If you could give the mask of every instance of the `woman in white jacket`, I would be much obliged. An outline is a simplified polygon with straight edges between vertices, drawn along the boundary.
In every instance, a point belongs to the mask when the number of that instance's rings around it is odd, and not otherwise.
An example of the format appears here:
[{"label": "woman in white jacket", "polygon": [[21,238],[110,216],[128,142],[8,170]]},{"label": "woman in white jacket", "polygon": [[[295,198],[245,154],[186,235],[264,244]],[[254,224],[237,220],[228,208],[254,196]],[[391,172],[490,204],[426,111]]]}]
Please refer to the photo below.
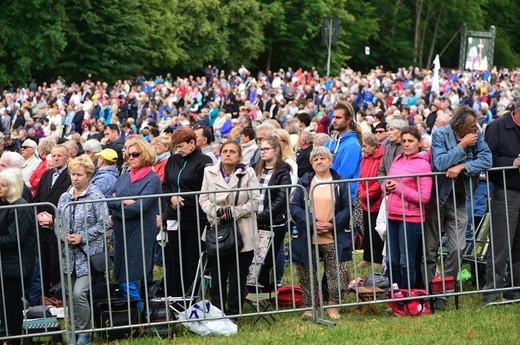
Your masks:
[{"label": "woman in white jacket", "polygon": [[[215,193],[215,191],[242,188],[258,187],[258,181],[253,169],[241,163],[242,153],[240,145],[234,141],[229,141],[223,144],[220,153],[220,163],[205,167],[203,182],[199,202],[208,219],[209,223],[213,225],[236,220],[236,225],[240,232],[243,243],[243,247],[238,254],[234,253],[228,255],[210,256],[209,261],[212,279],[212,286],[210,292],[212,303],[221,310],[225,310],[226,315],[240,315],[243,300],[246,279],[253,257],[257,227],[256,220],[256,213],[259,205],[260,195],[258,190],[243,191],[239,192],[238,199],[235,205],[236,193],[224,191]],[[209,226],[202,236],[204,242]]]}]

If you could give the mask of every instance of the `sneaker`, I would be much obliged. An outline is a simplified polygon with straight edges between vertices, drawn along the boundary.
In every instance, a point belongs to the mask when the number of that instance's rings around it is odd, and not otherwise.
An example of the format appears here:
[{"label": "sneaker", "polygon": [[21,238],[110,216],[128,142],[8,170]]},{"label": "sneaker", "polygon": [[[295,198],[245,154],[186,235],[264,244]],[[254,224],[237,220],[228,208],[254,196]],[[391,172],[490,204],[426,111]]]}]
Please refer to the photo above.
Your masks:
[{"label": "sneaker", "polygon": [[488,293],[484,294],[484,299],[482,305],[482,307],[484,307],[495,304],[500,303],[502,299],[500,295],[500,294],[491,293]]}]

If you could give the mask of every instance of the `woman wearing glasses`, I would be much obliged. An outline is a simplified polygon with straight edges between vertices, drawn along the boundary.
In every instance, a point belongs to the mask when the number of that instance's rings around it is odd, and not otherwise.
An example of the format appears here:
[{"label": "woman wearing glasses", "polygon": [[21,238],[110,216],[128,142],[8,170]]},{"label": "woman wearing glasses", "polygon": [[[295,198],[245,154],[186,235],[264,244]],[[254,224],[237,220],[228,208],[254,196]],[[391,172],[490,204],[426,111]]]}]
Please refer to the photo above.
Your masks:
[{"label": "woman wearing glasses", "polygon": [[[114,197],[130,197],[127,199],[108,202],[112,215],[115,248],[114,273],[114,279],[118,281],[123,297],[129,294],[131,298],[141,300],[138,288],[138,284],[152,267],[153,250],[156,234],[156,215],[159,211],[157,197],[134,199],[135,196],[154,195],[161,193],[161,186],[159,176],[152,170],[155,162],[155,153],[147,142],[143,138],[134,137],[125,143],[126,148],[125,157],[130,171],[119,177],[114,186]],[[142,303],[139,303],[139,308],[142,312]]]},{"label": "woman wearing glasses", "polygon": [[[190,287],[197,273],[197,266],[200,254],[203,250],[200,239],[202,232],[198,230],[203,228],[206,223],[204,212],[200,209],[196,195],[186,195],[180,196],[167,196],[163,201],[163,214],[164,220],[163,224],[168,234],[168,242],[165,248],[165,273],[167,296],[183,296]],[[171,137],[173,152],[166,165],[162,187],[163,193],[176,193],[197,192],[201,190],[205,167],[212,164],[212,159],[203,153],[196,145],[196,133],[188,127],[180,127],[174,131]]]},{"label": "woman wearing glasses", "polygon": [[259,180],[260,194],[260,202],[257,217],[258,229],[263,230],[274,231],[274,241],[269,251],[266,256],[259,279],[259,283],[270,291],[275,287],[269,285],[269,277],[270,271],[273,266],[273,256],[271,248],[274,248],[274,256],[276,257],[283,242],[287,228],[288,215],[287,214],[289,196],[291,191],[290,188],[276,188],[266,189],[271,186],[291,185],[291,167],[282,158],[282,147],[279,139],[274,136],[268,136],[261,141],[260,152],[260,160],[256,167],[256,174]]}]

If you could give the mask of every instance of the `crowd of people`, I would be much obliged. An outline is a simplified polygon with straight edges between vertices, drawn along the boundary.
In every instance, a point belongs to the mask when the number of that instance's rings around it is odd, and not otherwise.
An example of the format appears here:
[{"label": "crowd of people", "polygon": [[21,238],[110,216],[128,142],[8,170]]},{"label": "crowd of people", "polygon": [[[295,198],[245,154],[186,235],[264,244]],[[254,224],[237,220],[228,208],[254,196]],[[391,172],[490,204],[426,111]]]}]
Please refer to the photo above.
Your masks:
[{"label": "crowd of people", "polygon": [[[182,296],[195,278],[200,253],[204,250],[204,225],[237,220],[244,243],[239,255],[210,260],[211,274],[216,283],[211,288],[212,301],[230,315],[239,314],[258,229],[270,231],[275,235],[258,282],[266,289],[272,289],[269,269],[276,266],[276,283],[281,283],[284,264],[284,240],[292,221],[297,230],[291,244],[306,307],[312,306],[310,269],[317,283],[315,249],[325,264],[324,297],[331,307],[326,310],[332,319],[340,318],[341,292],[347,289],[352,248],[348,231],[352,218],[364,232],[364,255],[359,267],[387,263],[389,279],[404,288],[428,284],[438,272],[439,225],[447,232],[448,254],[440,274],[456,276],[461,266],[461,256],[477,214],[466,205],[479,183],[486,183],[486,171],[492,167],[520,166],[520,69],[477,72],[444,70],[438,86],[432,84],[432,72],[409,67],[392,72],[377,68],[365,76],[346,67],[335,77],[320,77],[316,70],[290,69],[254,75],[243,66],[235,73],[208,69],[203,76],[126,80],[111,84],[89,80],[70,84],[59,78],[52,83],[5,90],[0,97],[0,177],[0,196],[5,204],[48,202],[58,207],[39,206],[33,228],[29,216],[13,228],[13,215],[6,214],[0,237],[0,248],[18,261],[11,267],[2,259],[2,272],[10,272],[17,281],[3,288],[24,286],[30,304],[39,304],[40,278],[45,296],[62,279],[58,267],[71,276],[77,332],[90,329],[88,298],[89,256],[103,251],[105,231],[113,228],[114,276],[123,294],[141,301],[139,284],[158,265],[164,265],[167,295]],[[513,287],[520,287],[519,170],[507,170],[506,174],[489,173],[494,189],[490,196],[494,205],[509,205],[492,209],[494,251],[488,251],[487,288],[502,287],[509,259]],[[22,330],[18,313],[8,313],[8,334],[18,334]],[[155,241],[158,231],[167,231],[164,258]],[[107,203],[80,204],[72,210],[64,206],[71,201],[106,199]],[[210,191],[259,187],[256,192],[210,194]],[[500,296],[494,291],[485,293],[485,302],[496,301]],[[340,180],[379,177],[381,179],[347,183]],[[90,343],[89,333],[80,333],[78,343]],[[286,187],[297,183],[310,192],[307,198],[301,189]],[[443,178],[427,175],[433,171],[446,172]],[[55,223],[58,217],[66,220],[64,230]],[[309,241],[314,244],[312,258],[307,251]],[[428,272],[423,272],[422,257],[427,261]],[[16,311],[15,301],[5,307]],[[160,199],[159,194],[178,194]],[[36,251],[36,230],[40,244]],[[439,309],[445,301],[438,298]]]}]

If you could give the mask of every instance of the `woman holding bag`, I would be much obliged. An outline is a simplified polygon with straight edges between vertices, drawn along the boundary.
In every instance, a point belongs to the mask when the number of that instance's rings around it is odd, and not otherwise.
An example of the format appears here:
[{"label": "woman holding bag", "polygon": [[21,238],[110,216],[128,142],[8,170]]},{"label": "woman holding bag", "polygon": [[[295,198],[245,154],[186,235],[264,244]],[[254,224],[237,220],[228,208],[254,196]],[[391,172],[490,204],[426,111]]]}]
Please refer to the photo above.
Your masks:
[{"label": "woman holding bag", "polygon": [[[199,200],[200,204],[207,217],[210,224],[218,226],[227,222],[236,221],[236,226],[239,230],[243,244],[237,256],[235,251],[228,255],[210,255],[209,262],[212,279],[212,284],[210,292],[212,303],[220,309],[225,311],[226,315],[240,315],[243,300],[246,279],[253,256],[255,233],[257,228],[256,215],[260,198],[258,190],[253,190],[238,192],[227,192],[213,193],[213,191],[243,188],[258,187],[258,182],[254,170],[241,163],[242,153],[240,145],[234,141],[228,141],[220,149],[220,162],[214,165],[205,168],[201,191],[207,193],[201,194]],[[209,225],[203,235],[203,240],[206,241],[206,235],[210,228]]]},{"label": "woman holding bag", "polygon": [[[58,205],[59,216],[64,218],[64,227],[55,227],[56,235],[62,245],[63,272],[71,277],[71,286],[68,286],[68,278],[66,275],[64,283],[68,294],[72,290],[72,297],[68,299],[73,303],[75,331],[80,332],[91,328],[90,321],[90,310],[88,292],[90,287],[93,267],[90,266],[91,274],[89,274],[89,257],[104,252],[104,240],[103,235],[108,227],[108,209],[105,202],[84,202],[104,199],[104,195],[90,182],[94,172],[94,166],[90,158],[86,154],[69,161],[68,168],[72,186],[60,198]],[[89,333],[80,333],[76,343],[81,344],[91,343]],[[83,203],[70,205],[73,201],[80,201]]]}]

